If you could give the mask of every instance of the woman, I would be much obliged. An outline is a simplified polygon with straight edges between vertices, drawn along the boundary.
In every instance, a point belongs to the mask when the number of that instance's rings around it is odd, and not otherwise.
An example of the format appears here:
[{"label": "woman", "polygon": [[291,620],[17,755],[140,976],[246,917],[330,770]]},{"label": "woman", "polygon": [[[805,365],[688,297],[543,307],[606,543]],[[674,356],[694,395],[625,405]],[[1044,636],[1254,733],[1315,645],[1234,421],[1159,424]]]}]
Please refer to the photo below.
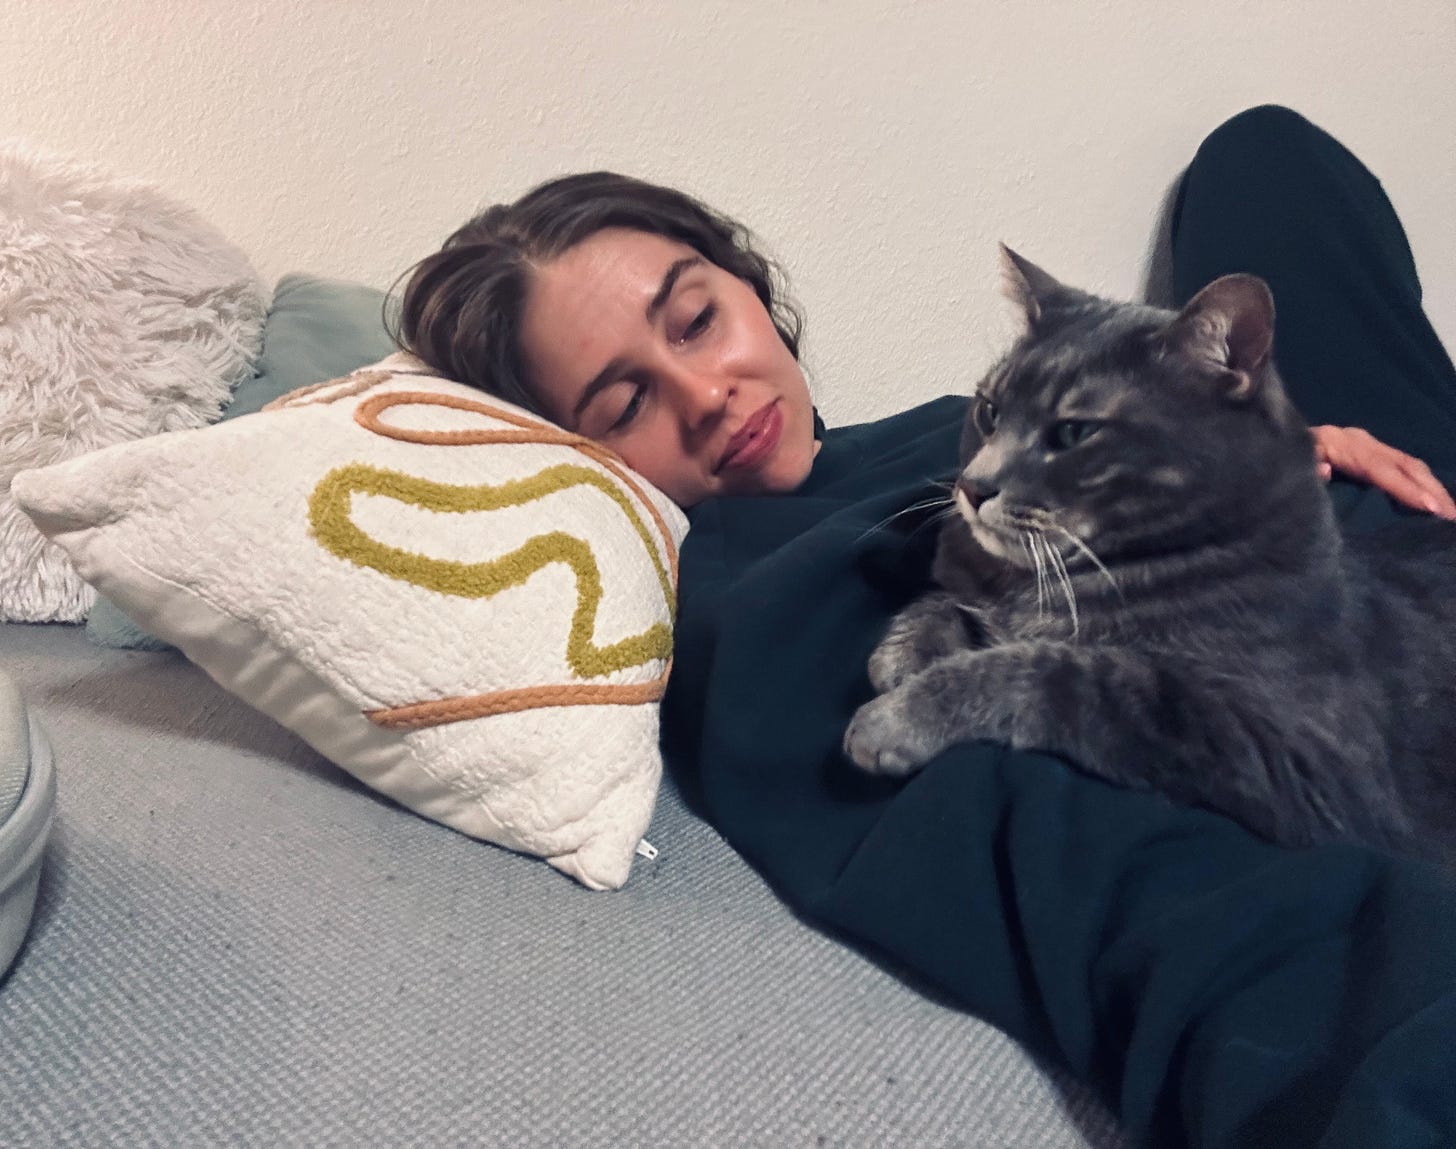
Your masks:
[{"label": "woman", "polygon": [[[456,231],[440,252],[419,264],[404,295],[401,338],[428,362],[455,378],[499,395],[605,444],[686,509],[712,495],[785,493],[801,487],[818,447],[808,388],[797,363],[800,319],[783,300],[772,267],[753,250],[746,230],[680,193],[607,172],[552,180],[511,205],[494,206]],[[1456,505],[1423,463],[1357,430],[1322,425],[1314,431],[1322,466],[1377,485],[1412,506],[1456,518]]]},{"label": "woman", "polygon": [[[889,530],[872,531],[952,472],[965,401],[945,398],[871,425],[826,430],[814,414],[797,360],[798,322],[740,228],[676,193],[601,174],[559,180],[471,221],[414,272],[401,306],[401,340],[439,371],[517,402],[604,443],[693,514],[683,557],[676,663],[662,717],[668,763],[703,813],[806,915],[886,954],[1099,1088],[1135,1137],[1160,1143],[1377,1145],[1456,1143],[1456,1077],[1449,1052],[1456,1025],[1456,887],[1428,868],[1344,846],[1292,852],[1268,846],[1221,818],[1106,786],[1051,758],[980,745],[956,746],[903,786],[852,772],[837,749],[847,720],[866,693],[863,663],[889,616],[924,584],[931,536],[904,516]],[[1409,505],[1456,517],[1451,497],[1416,455],[1456,475],[1456,372],[1420,309],[1419,283],[1400,226],[1374,178],[1335,141],[1286,109],[1260,108],[1236,118],[1206,140],[1184,179],[1173,225],[1174,287],[1182,299],[1226,271],[1254,271],[1270,281],[1280,307],[1278,356],[1293,398],[1314,422],[1321,466],[1373,483]],[[1387,500],[1343,483],[1334,492],[1347,521],[1376,521],[1390,513]]]}]

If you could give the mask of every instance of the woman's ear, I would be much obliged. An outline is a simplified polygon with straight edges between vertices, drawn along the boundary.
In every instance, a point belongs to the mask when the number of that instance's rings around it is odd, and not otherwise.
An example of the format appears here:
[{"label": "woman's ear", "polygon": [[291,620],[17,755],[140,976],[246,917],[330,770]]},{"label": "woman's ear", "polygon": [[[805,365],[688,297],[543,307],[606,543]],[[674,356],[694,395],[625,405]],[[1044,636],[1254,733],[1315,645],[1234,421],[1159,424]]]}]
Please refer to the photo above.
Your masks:
[{"label": "woman's ear", "polygon": [[1272,294],[1263,280],[1245,273],[1221,277],[1200,291],[1162,333],[1162,339],[1169,348],[1220,367],[1229,374],[1228,397],[1243,400],[1252,395],[1265,375],[1273,347],[1274,305]]}]

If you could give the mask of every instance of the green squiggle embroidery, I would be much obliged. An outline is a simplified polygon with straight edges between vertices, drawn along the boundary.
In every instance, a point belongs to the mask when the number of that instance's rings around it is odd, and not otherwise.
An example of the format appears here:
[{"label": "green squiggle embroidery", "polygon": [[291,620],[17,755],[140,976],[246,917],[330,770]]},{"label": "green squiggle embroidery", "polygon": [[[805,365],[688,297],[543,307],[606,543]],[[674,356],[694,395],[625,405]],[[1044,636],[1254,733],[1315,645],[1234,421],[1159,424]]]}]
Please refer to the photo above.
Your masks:
[{"label": "green squiggle embroidery", "polygon": [[670,613],[676,610],[674,588],[647,527],[626,493],[596,470],[572,464],[553,465],[532,476],[495,485],[452,485],[362,464],[351,464],[331,471],[317,485],[309,500],[311,532],[324,548],[343,559],[413,585],[461,598],[482,599],[523,583],[553,561],[566,564],[576,575],[578,598],[568,637],[567,662],[577,676],[590,679],[666,657],[671,654],[671,628],[661,623],[606,647],[591,641],[603,590],[600,569],[589,543],[558,530],[534,536],[512,552],[486,562],[468,563],[430,558],[382,543],[366,535],[352,520],[352,496],[357,493],[388,498],[434,512],[461,513],[496,510],[538,500],[554,492],[583,484],[597,488],[618,504],[630,520],[651,558]]}]

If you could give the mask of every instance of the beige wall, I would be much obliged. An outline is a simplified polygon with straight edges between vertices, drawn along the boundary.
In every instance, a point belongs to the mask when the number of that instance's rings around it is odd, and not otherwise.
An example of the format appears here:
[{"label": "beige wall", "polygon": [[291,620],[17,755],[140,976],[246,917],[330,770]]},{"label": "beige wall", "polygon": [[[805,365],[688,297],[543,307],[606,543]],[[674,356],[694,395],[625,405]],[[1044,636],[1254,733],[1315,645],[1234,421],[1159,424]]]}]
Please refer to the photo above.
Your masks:
[{"label": "beige wall", "polygon": [[994,282],[994,241],[1003,237],[1069,280],[1122,295],[1139,290],[1156,218],[1168,188],[1203,134],[1227,115],[1258,101],[1288,102],[1342,136],[1381,176],[1408,226],[1438,330],[1456,346],[1456,5],[1449,0],[1171,0],[772,3],[724,0],[10,0],[0,7],[0,133],[101,159],[120,171],[156,181],[198,208],[246,248],[269,278],[295,268],[385,284],[480,204],[515,195],[537,180],[563,171],[604,165],[684,186],[751,223],[788,267],[810,320],[807,350],[821,404],[832,423],[874,416],[970,383],[1002,343],[1009,324]]}]

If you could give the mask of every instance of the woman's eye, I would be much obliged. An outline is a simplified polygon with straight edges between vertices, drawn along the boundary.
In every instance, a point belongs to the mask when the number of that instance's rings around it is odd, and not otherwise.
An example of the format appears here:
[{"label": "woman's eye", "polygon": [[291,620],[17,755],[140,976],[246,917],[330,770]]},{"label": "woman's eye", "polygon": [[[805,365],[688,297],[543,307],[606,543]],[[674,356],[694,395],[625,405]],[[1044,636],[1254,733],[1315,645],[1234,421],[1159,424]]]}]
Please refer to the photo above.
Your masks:
[{"label": "woman's eye", "polygon": [[1061,420],[1052,425],[1048,434],[1049,443],[1054,449],[1063,450],[1069,449],[1082,443],[1097,429],[1097,423],[1085,420]]},{"label": "woman's eye", "polygon": [[973,416],[976,428],[985,437],[989,437],[995,430],[999,413],[996,405],[989,400],[978,396]]},{"label": "woman's eye", "polygon": [[607,429],[608,433],[619,431],[626,428],[636,417],[640,412],[645,396],[646,388],[639,384],[635,384],[632,394],[622,411]]},{"label": "woman's eye", "polygon": [[699,311],[683,330],[680,341],[688,341],[703,333],[711,325],[716,313],[716,308],[715,304],[709,304]]}]

